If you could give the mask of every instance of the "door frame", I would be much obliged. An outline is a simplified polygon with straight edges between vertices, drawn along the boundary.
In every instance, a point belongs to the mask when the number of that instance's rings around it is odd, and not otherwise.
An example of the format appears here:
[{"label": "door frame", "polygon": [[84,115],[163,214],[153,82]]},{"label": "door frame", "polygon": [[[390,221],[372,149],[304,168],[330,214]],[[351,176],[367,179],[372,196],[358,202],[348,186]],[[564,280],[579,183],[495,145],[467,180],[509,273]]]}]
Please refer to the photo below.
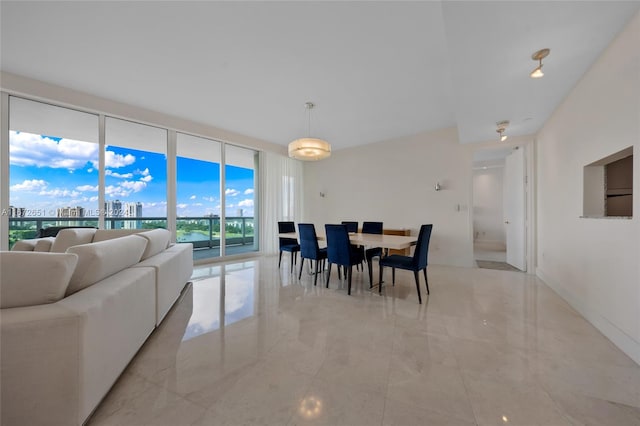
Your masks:
[{"label": "door frame", "polygon": [[470,179],[469,183],[470,187],[469,218],[469,238],[473,246],[473,224],[474,214],[473,210],[474,202],[473,179],[473,154],[477,151],[492,149],[509,147],[513,148],[517,146],[524,150],[525,166],[525,255],[526,273],[535,275],[535,271],[537,263],[536,257],[537,249],[536,227],[537,223],[536,208],[536,178],[535,174],[536,164],[536,139],[535,135],[529,135],[525,136],[518,136],[509,138],[509,143],[494,141],[476,144],[472,147],[472,151],[470,169]]}]

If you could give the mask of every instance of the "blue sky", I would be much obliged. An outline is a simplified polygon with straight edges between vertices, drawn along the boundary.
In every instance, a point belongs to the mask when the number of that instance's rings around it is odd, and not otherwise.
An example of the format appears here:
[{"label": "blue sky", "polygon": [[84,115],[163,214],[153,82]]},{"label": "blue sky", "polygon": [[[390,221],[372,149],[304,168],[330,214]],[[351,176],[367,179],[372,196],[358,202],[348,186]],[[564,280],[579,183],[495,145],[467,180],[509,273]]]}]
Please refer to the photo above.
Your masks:
[{"label": "blue sky", "polygon": [[[57,207],[83,206],[87,216],[97,216],[98,207],[98,144],[11,131],[10,136],[10,202],[12,206],[26,208],[29,216],[55,217]],[[165,155],[113,146],[106,146],[105,199],[125,202],[142,202],[144,217],[166,217],[166,191],[167,183]],[[178,175],[177,206],[178,216],[201,216],[220,213],[219,164],[178,157],[177,168]],[[226,216],[236,216],[238,209],[243,209],[243,216],[254,216],[254,170],[226,165]]]}]

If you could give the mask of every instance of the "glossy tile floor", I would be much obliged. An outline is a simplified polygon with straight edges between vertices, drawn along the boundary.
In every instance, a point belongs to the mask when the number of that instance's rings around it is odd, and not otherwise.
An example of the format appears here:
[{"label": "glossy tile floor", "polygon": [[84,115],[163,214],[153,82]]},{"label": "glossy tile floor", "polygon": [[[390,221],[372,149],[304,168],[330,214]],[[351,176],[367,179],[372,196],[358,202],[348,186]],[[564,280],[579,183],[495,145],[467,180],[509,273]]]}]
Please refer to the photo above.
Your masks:
[{"label": "glossy tile floor", "polygon": [[276,257],[264,257],[249,261],[196,268],[192,283],[159,328],[155,331],[91,418],[89,425],[379,425],[640,425],[640,367],[627,357],[538,279],[522,273],[470,268],[429,266],[430,296],[419,306],[412,274],[398,271],[395,288],[384,283],[382,296],[368,289],[366,273],[356,272],[351,297],[333,272],[329,289],[314,287],[312,277],[305,272],[301,281],[289,274],[288,258],[279,271]]}]

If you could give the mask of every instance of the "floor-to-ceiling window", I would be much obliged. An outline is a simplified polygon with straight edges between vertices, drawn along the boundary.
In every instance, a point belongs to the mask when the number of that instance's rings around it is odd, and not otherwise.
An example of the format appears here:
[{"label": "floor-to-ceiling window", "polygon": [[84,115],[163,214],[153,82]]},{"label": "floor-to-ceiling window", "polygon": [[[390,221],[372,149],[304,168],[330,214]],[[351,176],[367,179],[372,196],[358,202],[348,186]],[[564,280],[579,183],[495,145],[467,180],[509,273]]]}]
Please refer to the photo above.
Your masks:
[{"label": "floor-to-ceiling window", "polygon": [[176,180],[176,225],[178,242],[191,242],[194,246],[194,258],[199,259],[211,258],[220,256],[220,238],[221,210],[220,183],[221,143],[209,139],[178,133],[177,137]]},{"label": "floor-to-ceiling window", "polygon": [[55,226],[97,226],[99,213],[98,198],[98,174],[99,166],[98,119],[96,115],[11,96],[9,100],[9,247],[18,239],[34,238],[40,229]]},{"label": "floor-to-ceiling window", "polygon": [[105,227],[109,229],[128,228],[132,229],[149,228],[167,228],[167,130],[159,128],[110,117],[105,118]]},{"label": "floor-to-ceiling window", "polygon": [[[18,239],[35,237],[40,229],[52,226],[103,226],[108,229],[168,228],[176,231],[176,241],[194,243],[194,260],[257,251],[257,190],[258,153],[253,150],[128,120],[79,111],[9,95],[9,143],[0,147],[10,158],[8,186],[3,180],[3,190],[9,193],[9,205],[1,207],[9,216],[9,248]],[[175,155],[169,151],[169,136],[176,136]],[[167,200],[175,194],[176,204],[168,207]],[[176,221],[169,223],[168,217],[172,217],[174,209]]]},{"label": "floor-to-ceiling window", "polygon": [[258,247],[256,224],[256,208],[255,195],[257,172],[257,161],[258,153],[253,150],[230,145],[225,145],[225,240],[225,255],[257,251]]}]

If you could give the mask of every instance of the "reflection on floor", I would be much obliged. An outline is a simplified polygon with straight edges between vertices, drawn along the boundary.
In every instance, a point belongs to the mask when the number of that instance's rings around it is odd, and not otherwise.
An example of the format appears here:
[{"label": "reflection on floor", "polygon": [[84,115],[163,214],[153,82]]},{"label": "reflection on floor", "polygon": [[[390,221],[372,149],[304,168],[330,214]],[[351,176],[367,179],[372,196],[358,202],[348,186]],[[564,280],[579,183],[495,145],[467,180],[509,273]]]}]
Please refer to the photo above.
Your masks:
[{"label": "reflection on floor", "polygon": [[249,261],[198,267],[182,298],[142,348],[89,421],[89,425],[336,425],[446,425],[502,424],[541,425],[640,425],[640,367],[613,345],[535,276],[486,269],[428,266],[431,293],[419,306],[412,273],[398,270],[395,288],[386,283],[380,297],[376,288],[370,292],[366,272],[355,272],[351,297],[346,295],[346,285],[332,275],[330,287],[313,286],[313,277],[305,273],[300,281],[289,273],[288,262],[277,268],[277,257],[264,257]]}]

